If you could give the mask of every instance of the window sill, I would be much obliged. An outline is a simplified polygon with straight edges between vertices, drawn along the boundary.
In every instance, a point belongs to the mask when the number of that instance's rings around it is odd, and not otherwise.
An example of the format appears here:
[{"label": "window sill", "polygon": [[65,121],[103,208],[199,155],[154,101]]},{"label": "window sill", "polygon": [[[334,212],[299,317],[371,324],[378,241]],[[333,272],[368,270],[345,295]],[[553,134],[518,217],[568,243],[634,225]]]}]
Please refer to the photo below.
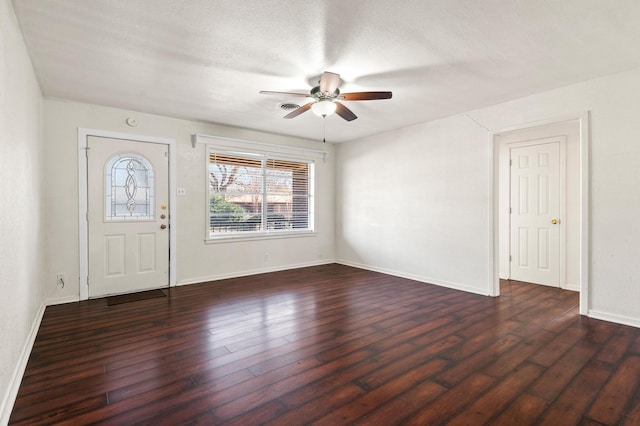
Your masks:
[{"label": "window sill", "polygon": [[271,232],[248,235],[236,235],[232,236],[226,235],[222,236],[210,237],[204,240],[206,244],[213,244],[237,242],[255,241],[266,240],[281,239],[298,238],[313,237],[317,236],[317,231],[300,231],[298,232]]}]

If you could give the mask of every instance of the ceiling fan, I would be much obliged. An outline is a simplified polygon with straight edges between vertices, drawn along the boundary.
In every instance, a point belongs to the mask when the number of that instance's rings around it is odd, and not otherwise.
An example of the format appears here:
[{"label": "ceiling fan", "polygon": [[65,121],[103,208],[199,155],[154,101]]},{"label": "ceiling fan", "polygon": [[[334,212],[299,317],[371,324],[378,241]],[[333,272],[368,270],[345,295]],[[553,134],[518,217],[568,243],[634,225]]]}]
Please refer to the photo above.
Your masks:
[{"label": "ceiling fan", "polygon": [[318,86],[312,88],[309,94],[271,91],[259,91],[260,94],[293,96],[311,98],[311,101],[299,107],[283,117],[289,119],[294,118],[310,109],[319,116],[325,117],[335,113],[347,121],[355,120],[357,117],[353,112],[339,101],[357,101],[387,99],[392,98],[392,92],[388,91],[355,92],[349,93],[341,93],[338,87],[341,82],[339,74],[325,71],[320,78]]}]

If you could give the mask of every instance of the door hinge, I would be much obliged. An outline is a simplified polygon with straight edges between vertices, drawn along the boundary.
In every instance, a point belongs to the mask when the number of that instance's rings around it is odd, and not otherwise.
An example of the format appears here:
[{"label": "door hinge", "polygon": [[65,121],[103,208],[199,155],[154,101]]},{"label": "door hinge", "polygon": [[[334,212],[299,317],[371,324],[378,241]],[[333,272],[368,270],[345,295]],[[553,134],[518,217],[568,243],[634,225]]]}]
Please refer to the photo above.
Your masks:
[{"label": "door hinge", "polygon": [[509,166],[512,166],[513,162],[513,161],[511,158],[509,161]]},{"label": "door hinge", "polygon": [[509,214],[513,213],[512,212],[512,207],[509,207]]},{"label": "door hinge", "polygon": [[509,262],[513,261],[512,260],[512,256],[510,254],[509,256]]}]

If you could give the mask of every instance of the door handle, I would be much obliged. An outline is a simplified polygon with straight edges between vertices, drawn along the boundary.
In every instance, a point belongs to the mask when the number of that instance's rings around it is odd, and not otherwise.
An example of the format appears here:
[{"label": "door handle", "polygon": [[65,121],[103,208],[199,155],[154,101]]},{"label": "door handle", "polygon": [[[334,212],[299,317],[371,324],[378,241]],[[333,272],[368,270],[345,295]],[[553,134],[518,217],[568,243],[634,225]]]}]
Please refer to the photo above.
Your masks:
[{"label": "door handle", "polygon": [[555,225],[558,224],[558,220],[554,218],[554,219],[551,220],[551,224]]},{"label": "door handle", "polygon": [[164,230],[165,229],[167,228],[167,225],[165,224],[163,224],[159,227]]}]

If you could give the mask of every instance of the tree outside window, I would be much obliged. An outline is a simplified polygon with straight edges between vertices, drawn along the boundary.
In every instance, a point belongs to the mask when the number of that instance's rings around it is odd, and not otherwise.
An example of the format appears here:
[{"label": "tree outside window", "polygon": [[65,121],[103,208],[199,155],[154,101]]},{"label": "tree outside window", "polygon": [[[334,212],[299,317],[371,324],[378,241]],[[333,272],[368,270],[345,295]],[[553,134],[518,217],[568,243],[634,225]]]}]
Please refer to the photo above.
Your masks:
[{"label": "tree outside window", "polygon": [[211,151],[209,155],[209,219],[210,235],[215,236],[248,233],[260,233],[311,230],[310,209],[312,163],[251,155],[247,156]]}]

